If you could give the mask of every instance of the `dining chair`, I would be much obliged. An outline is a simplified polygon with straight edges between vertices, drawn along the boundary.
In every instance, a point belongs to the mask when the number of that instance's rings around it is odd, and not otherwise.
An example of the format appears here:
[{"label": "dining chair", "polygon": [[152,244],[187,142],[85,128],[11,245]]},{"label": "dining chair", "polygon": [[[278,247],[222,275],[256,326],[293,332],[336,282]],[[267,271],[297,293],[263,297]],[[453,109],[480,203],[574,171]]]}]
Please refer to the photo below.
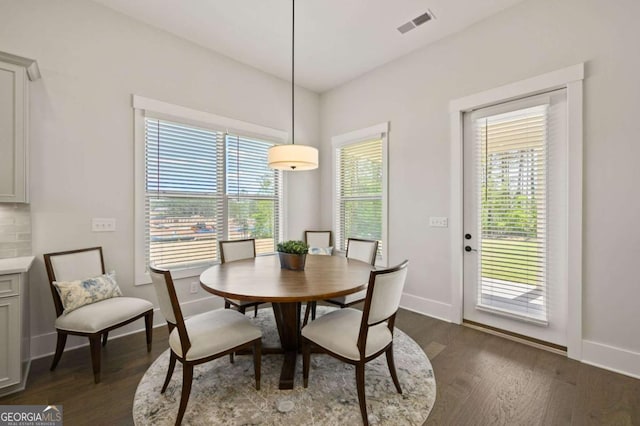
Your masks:
[{"label": "dining chair", "polygon": [[[220,259],[222,264],[230,262],[252,258],[256,258],[255,239],[244,239],[240,240],[228,240],[219,242],[220,254]],[[228,309],[232,306],[236,308],[240,313],[244,314],[247,308],[254,307],[254,317],[256,317],[258,312],[258,306],[264,302],[247,301],[227,298],[224,298],[225,309]]]},{"label": "dining chair", "polygon": [[[349,238],[347,242],[346,257],[349,259],[353,259],[375,265],[378,247],[378,241],[353,238]],[[366,290],[362,290],[362,291],[344,296],[327,299],[326,301],[342,308],[348,307],[361,302],[364,301],[366,294]]]},{"label": "dining chair", "polygon": [[365,425],[369,424],[367,414],[365,395],[365,364],[385,353],[389,370],[397,392],[403,394],[396,372],[393,355],[393,335],[395,319],[406,278],[408,261],[406,260],[397,266],[388,269],[373,271],[370,274],[363,311],[351,308],[340,309],[326,314],[304,326],[301,331],[303,356],[303,378],[304,388],[308,387],[311,351],[326,353],[344,362],[355,365],[357,392],[362,419]]},{"label": "dining chair", "polygon": [[[347,242],[346,255],[347,258],[362,261],[375,266],[376,255],[377,257],[378,241],[376,240],[370,240],[354,238],[348,238]],[[364,301],[366,294],[366,289],[358,292],[325,300],[327,302],[345,308]],[[316,319],[316,309],[317,303],[313,302],[310,306],[312,319]]]},{"label": "dining chair", "polygon": [[332,231],[321,231],[305,230],[305,242],[310,248],[327,249],[332,248]]},{"label": "dining chair", "polygon": [[165,316],[170,333],[169,337],[170,357],[167,374],[161,391],[163,395],[170,382],[177,360],[183,365],[183,371],[182,390],[178,413],[175,424],[180,425],[184,416],[189,399],[193,378],[194,366],[213,360],[242,349],[250,349],[253,353],[255,384],[256,390],[260,390],[261,368],[261,330],[256,326],[245,316],[237,311],[220,309],[196,315],[185,320],[179,303],[170,271],[156,268],[149,266],[150,274],[158,299],[161,313]]},{"label": "dining chair", "polygon": [[68,335],[88,336],[95,384],[100,382],[101,359],[100,338],[103,346],[107,345],[108,333],[112,330],[144,317],[146,333],[147,352],[151,352],[153,317],[153,303],[140,298],[123,297],[113,274],[105,274],[103,254],[101,246],[69,251],[49,253],[43,255],[56,313],[55,327],[57,334],[57,343],[50,371],[55,370],[62,356]]}]

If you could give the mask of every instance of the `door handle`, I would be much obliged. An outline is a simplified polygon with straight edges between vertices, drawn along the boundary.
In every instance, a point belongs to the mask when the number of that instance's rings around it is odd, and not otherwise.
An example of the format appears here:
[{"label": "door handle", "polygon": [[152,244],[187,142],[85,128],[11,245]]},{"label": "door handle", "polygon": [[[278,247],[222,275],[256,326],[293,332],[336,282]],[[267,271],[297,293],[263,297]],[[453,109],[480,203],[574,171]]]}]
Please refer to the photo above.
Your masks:
[{"label": "door handle", "polygon": [[466,245],[464,249],[466,252],[470,252],[472,251],[477,252],[477,249],[473,249],[473,248],[467,245],[467,247]]}]

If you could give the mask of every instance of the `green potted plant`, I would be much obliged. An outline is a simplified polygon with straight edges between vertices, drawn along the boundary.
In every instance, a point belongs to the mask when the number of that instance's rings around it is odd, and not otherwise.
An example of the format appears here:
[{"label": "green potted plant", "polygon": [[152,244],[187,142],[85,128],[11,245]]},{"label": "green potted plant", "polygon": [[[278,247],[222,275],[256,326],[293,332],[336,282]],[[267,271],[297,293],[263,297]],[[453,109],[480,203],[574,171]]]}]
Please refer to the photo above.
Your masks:
[{"label": "green potted plant", "polygon": [[281,268],[292,270],[304,270],[306,258],[309,247],[305,242],[297,240],[291,240],[278,243],[277,248],[280,260]]}]

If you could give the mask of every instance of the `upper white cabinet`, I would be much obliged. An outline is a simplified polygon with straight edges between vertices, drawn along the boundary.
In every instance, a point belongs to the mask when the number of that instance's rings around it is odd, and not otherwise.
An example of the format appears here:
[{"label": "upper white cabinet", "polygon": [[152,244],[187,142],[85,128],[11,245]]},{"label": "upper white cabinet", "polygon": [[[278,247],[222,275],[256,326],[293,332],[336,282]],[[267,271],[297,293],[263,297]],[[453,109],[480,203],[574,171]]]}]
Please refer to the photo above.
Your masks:
[{"label": "upper white cabinet", "polygon": [[28,80],[35,80],[40,76],[37,64],[34,60],[0,52],[0,202],[27,203],[29,199],[28,173],[29,175],[28,159],[29,155],[28,146],[29,105]]}]

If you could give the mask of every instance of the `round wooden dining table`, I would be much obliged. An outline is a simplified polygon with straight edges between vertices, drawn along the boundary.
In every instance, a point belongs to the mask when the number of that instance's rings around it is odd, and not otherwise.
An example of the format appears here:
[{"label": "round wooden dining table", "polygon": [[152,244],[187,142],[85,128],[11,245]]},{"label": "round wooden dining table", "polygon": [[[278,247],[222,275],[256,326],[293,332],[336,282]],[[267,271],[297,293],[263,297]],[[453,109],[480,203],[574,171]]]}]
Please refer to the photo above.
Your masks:
[{"label": "round wooden dining table", "polygon": [[357,292],[367,287],[370,271],[375,268],[367,263],[338,256],[307,255],[305,271],[293,271],[281,268],[278,255],[269,255],[211,266],[200,275],[200,282],[203,289],[213,294],[223,297],[242,300],[271,302],[282,347],[275,351],[265,348],[264,354],[276,352],[285,354],[279,384],[279,389],[293,389],[296,359],[300,346],[300,324],[301,302],[324,300]]}]

